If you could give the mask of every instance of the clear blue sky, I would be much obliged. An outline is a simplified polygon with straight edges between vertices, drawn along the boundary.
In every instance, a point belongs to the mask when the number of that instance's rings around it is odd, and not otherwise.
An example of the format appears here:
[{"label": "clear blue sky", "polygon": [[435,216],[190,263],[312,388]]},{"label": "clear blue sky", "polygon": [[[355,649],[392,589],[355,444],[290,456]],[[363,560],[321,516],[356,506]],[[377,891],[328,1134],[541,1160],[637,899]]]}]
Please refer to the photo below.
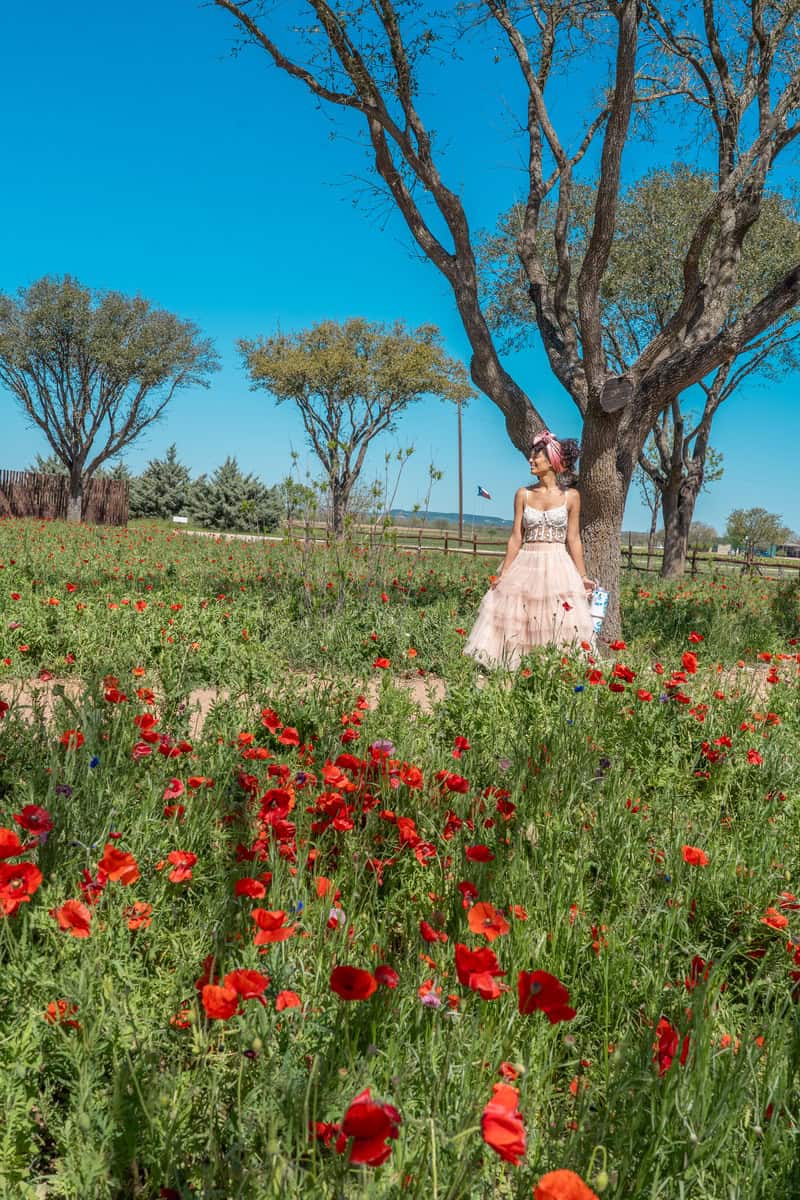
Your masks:
[{"label": "clear blue sky", "polygon": [[[7,173],[0,199],[0,289],[11,292],[43,275],[70,273],[90,286],[136,293],[199,324],[215,341],[225,363],[207,392],[199,388],[176,397],[168,416],[124,456],[134,472],[173,441],[192,472],[210,471],[229,454],[271,484],[287,474],[291,447],[313,468],[297,416],[262,392],[250,393],[235,347],[235,339],[302,327],[321,319],[362,315],[374,320],[437,323],[452,354],[468,359],[468,349],[449,290],[434,268],[418,259],[400,219],[376,207],[367,196],[368,163],[350,128],[317,107],[301,86],[278,72],[255,49],[232,57],[233,25],[221,10],[178,0],[144,0],[134,7],[85,0],[69,5],[47,1],[4,11],[0,52]],[[464,196],[473,228],[488,227],[524,188],[524,144],[513,133],[508,113],[522,111],[515,77],[467,47],[463,61],[429,77],[420,104],[448,148],[442,173]],[[713,442],[725,455],[725,476],[698,504],[696,516],[722,529],[731,508],[763,505],[800,529],[800,492],[795,485],[798,433],[796,378],[777,386],[746,388],[717,415]],[[529,476],[524,460],[508,441],[500,412],[482,397],[464,411],[465,510],[509,516],[514,488]],[[396,503],[407,508],[424,497],[429,461],[445,472],[432,494],[431,508],[452,511],[457,506],[455,411],[431,400],[411,409],[371,460],[378,467],[384,450],[413,444],[416,450],[401,483]],[[579,436],[579,416],[536,350],[514,358],[511,367],[555,432]],[[0,392],[3,436],[0,466],[23,468],[46,447],[42,435],[25,424],[9,395]],[[587,81],[582,71],[564,84],[562,112],[576,111]],[[644,529],[646,513],[632,493],[625,526]],[[631,151],[628,175],[658,155],[658,146]],[[492,492],[492,503],[475,498],[478,483]]]}]

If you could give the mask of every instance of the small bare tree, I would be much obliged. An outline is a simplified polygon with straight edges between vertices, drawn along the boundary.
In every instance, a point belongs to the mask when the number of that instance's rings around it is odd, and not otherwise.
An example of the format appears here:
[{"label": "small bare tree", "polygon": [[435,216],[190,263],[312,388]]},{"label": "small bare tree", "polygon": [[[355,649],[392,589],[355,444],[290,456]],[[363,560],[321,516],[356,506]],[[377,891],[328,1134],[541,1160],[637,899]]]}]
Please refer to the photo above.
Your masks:
[{"label": "small bare tree", "polygon": [[103,463],[117,455],[162,415],[178,389],[194,384],[204,385],[218,363],[210,340],[202,338],[195,324],[153,307],[141,297],[129,298],[117,292],[96,292],[67,277],[45,277],[14,296],[0,294],[0,382],[8,388],[28,418],[41,430],[71,479],[67,520],[81,520],[83,489]]}]

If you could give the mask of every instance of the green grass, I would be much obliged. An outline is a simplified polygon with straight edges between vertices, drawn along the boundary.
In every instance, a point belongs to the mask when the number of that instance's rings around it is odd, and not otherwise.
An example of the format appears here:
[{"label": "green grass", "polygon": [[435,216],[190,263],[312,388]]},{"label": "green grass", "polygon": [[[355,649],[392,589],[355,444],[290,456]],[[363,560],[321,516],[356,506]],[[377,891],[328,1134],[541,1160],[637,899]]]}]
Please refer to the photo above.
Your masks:
[{"label": "green grass", "polygon": [[[797,590],[769,581],[698,580],[664,589],[627,581],[623,607],[627,647],[602,664],[602,682],[590,684],[585,661],[535,654],[515,677],[480,677],[460,649],[485,585],[486,564],[365,552],[353,544],[328,552],[271,544],[207,542],[149,526],[128,532],[11,522],[0,526],[0,659],[6,682],[46,671],[82,680],[77,701],[65,694],[50,721],[11,708],[0,721],[0,826],[12,828],[25,803],[47,808],[53,832],[21,856],[41,868],[42,886],[2,924],[0,1195],[51,1200],[129,1197],[329,1197],[528,1197],[544,1171],[570,1167],[606,1197],[710,1200],[800,1196],[796,1154],[800,1036],[789,942],[800,941],[800,915],[783,893],[799,894]],[[309,1134],[309,1122],[337,1122],[365,1086],[403,1118],[384,1166],[359,1166]],[[454,945],[479,946],[458,883],[506,914],[510,930],[492,943],[509,990],[487,1001],[456,978]],[[505,1163],[481,1138],[480,1120],[502,1062],[513,1064],[528,1144],[520,1166]],[[134,856],[141,876],[129,886],[109,881],[91,908],[91,936],[75,939],[49,914],[81,893],[109,844]],[[269,976],[264,1005],[249,999],[230,1020],[208,1020],[195,985],[210,954],[220,977],[244,966]],[[517,1011],[517,973],[545,969],[567,986],[575,1019],[551,1025],[544,1014]],[[395,968],[400,984],[347,1004],[329,989],[334,965]],[[447,680],[445,700],[423,715],[395,678],[420,669]],[[232,689],[190,745],[186,696],[199,683]],[[652,1058],[660,1017],[689,1039],[687,1058],[660,1074]],[[283,910],[296,933],[258,953],[252,908]],[[146,730],[133,717],[154,710],[168,742],[133,752]],[[171,850],[197,855],[190,881],[169,882]],[[235,880],[272,874],[263,900],[235,896]],[[43,1019],[48,1003],[74,1004],[79,1028]],[[268,706],[301,744],[285,745],[261,720]],[[136,902],[152,906],[150,926],[129,930],[126,910]],[[687,650],[697,655],[697,670],[667,687]],[[371,677],[381,678],[376,700],[365,709],[358,701]],[[707,867],[684,862],[685,844],[705,851]],[[282,991],[296,992],[300,1008],[275,1009]],[[788,920],[784,930],[762,923],[770,907]],[[157,711],[136,693],[144,687],[162,696]],[[177,801],[162,798],[174,778],[185,787]],[[489,861],[471,861],[466,849],[486,845]],[[82,746],[61,745],[69,729],[82,731]],[[424,941],[420,921],[447,939]],[[377,655],[392,660],[388,672],[371,667]],[[340,776],[322,772],[342,754]],[[176,801],[184,819],[163,814]]]}]

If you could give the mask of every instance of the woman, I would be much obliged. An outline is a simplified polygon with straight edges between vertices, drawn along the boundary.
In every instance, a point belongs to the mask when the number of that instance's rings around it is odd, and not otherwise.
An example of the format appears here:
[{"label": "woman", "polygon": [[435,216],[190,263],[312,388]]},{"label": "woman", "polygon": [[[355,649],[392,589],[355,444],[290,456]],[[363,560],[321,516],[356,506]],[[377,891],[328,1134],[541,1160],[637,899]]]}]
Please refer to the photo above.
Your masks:
[{"label": "woman", "polygon": [[553,644],[589,645],[594,631],[588,603],[595,583],[586,574],[579,529],[580,496],[574,487],[561,487],[558,476],[571,475],[580,450],[573,440],[558,441],[548,430],[536,435],[529,460],[532,472],[539,479],[535,487],[518,489],[515,496],[514,523],[500,575],[492,578],[491,589],[484,598],[463,652],[485,665],[516,668],[521,658],[535,646]]}]

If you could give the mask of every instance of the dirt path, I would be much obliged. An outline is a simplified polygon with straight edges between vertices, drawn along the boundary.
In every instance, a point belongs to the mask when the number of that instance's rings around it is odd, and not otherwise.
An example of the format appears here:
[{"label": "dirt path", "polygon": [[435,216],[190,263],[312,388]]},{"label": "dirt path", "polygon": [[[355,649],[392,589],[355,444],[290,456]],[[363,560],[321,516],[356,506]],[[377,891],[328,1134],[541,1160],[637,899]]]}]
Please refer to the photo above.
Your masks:
[{"label": "dirt path", "polygon": [[[78,704],[84,687],[83,681],[74,677],[45,679],[34,678],[23,680],[7,680],[0,683],[0,700],[5,701],[26,719],[30,720],[39,711],[48,722],[53,717],[58,699],[62,697]],[[446,692],[445,680],[437,676],[425,676],[393,677],[393,684],[408,693],[422,714],[431,714],[434,704],[442,700]],[[193,689],[189,692],[186,703],[190,716],[189,726],[191,735],[194,739],[201,733],[208,715],[216,703],[229,700],[232,694],[230,689],[205,686]],[[381,679],[368,680],[364,693],[371,705],[377,702],[380,693]],[[297,672],[304,686],[313,686],[318,680],[312,673]]]}]

